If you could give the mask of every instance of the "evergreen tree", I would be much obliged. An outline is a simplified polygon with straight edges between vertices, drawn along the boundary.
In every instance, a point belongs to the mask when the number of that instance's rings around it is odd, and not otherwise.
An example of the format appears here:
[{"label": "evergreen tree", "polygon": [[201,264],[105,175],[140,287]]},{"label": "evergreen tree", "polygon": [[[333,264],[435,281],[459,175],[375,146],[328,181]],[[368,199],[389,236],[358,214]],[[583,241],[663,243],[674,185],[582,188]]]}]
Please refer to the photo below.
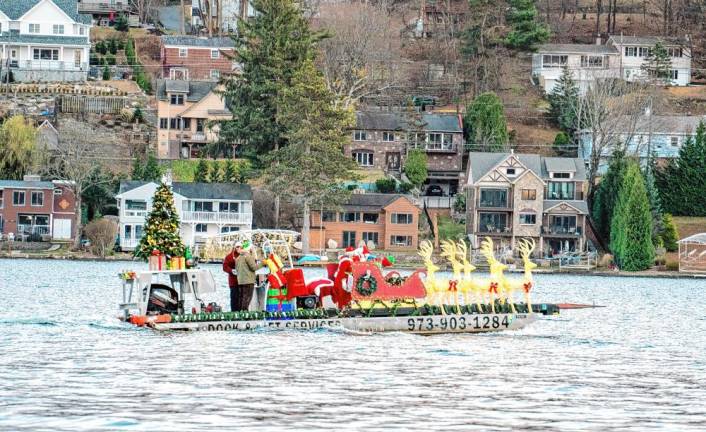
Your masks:
[{"label": "evergreen tree", "polygon": [[473,150],[480,151],[500,151],[504,150],[508,142],[509,137],[502,102],[498,96],[492,92],[487,92],[477,96],[467,107],[464,119],[465,134],[467,142],[472,146]]},{"label": "evergreen tree", "polygon": [[133,160],[131,175],[131,179],[134,180],[142,180],[144,173],[144,167],[140,158],[141,157],[135,157]]},{"label": "evergreen tree", "polygon": [[215,160],[211,162],[210,177],[210,182],[217,183],[224,182],[224,173],[222,169],[222,165],[219,161]]},{"label": "evergreen tree", "polygon": [[280,148],[285,145],[287,132],[278,114],[279,108],[277,104],[285,90],[291,87],[293,77],[306,61],[314,59],[316,53],[315,44],[323,35],[311,31],[298,3],[293,0],[253,0],[251,4],[255,12],[253,17],[238,23],[239,37],[235,37],[235,59],[242,67],[242,71],[226,80],[225,95],[234,118],[221,124],[220,141],[225,143],[242,142],[244,155],[253,159],[275,148]]},{"label": "evergreen tree", "polygon": [[576,108],[579,100],[579,90],[578,86],[574,80],[572,72],[566,67],[564,67],[561,75],[548,97],[550,104],[550,114],[558,126],[565,132],[571,135],[578,128],[576,112]]},{"label": "evergreen tree", "polygon": [[412,149],[408,154],[404,166],[404,172],[408,179],[415,187],[419,188],[428,177],[427,162],[427,155],[425,151],[420,149]]},{"label": "evergreen tree", "polygon": [[169,256],[182,256],[184,252],[184,245],[180,236],[179,226],[180,224],[177,211],[174,204],[173,195],[170,187],[162,182],[158,187],[153,197],[152,204],[152,209],[148,215],[143,235],[135,251],[135,256],[147,260],[154,250],[158,250],[163,254]]},{"label": "evergreen tree", "polygon": [[706,216],[706,174],[706,127],[703,122],[698,125],[695,136],[687,139],[680,149],[678,159],[669,161],[664,169],[655,172],[656,181],[664,210],[670,214],[684,216]]},{"label": "evergreen tree", "polygon": [[194,175],[194,182],[201,183],[210,183],[210,171],[208,162],[205,159],[201,158],[198,163]]},{"label": "evergreen tree", "polygon": [[154,181],[156,182],[161,180],[163,173],[162,169],[159,164],[153,152],[149,152],[148,156],[142,172],[142,180],[147,181]]},{"label": "evergreen tree", "polygon": [[650,268],[654,263],[655,248],[652,239],[652,215],[650,209],[650,205],[642,174],[637,163],[631,161],[626,169],[619,191],[617,204],[611,221],[610,246],[620,268],[627,271],[638,271]]},{"label": "evergreen tree", "polygon": [[107,64],[105,64],[102,73],[102,79],[105,80],[110,80],[110,70]]},{"label": "evergreen tree", "polygon": [[509,0],[510,7],[506,16],[506,22],[510,25],[512,29],[505,39],[505,43],[511,48],[525,50],[533,50],[535,45],[545,42],[550,37],[550,30],[545,24],[539,23],[537,19],[538,14],[533,0]]},{"label": "evergreen tree", "polygon": [[339,203],[349,195],[339,184],[344,181],[354,179],[355,162],[343,154],[343,146],[350,138],[349,129],[353,124],[353,113],[334,105],[334,96],[326,86],[323,76],[316,69],[312,61],[307,61],[301,69],[294,74],[291,87],[283,91],[279,99],[279,109],[278,120],[287,130],[288,145],[272,152],[268,158],[269,166],[264,174],[269,188],[298,198],[303,210],[303,225],[302,229],[303,251],[307,254],[309,247],[310,208],[330,205]]},{"label": "evergreen tree", "polygon": [[644,179],[646,190],[648,197],[652,216],[653,234],[652,233],[653,244],[656,246],[663,242],[662,235],[664,228],[663,220],[664,218],[663,212],[658,190],[655,183],[655,179],[653,174],[654,164],[653,158],[650,158],[644,170]]},{"label": "evergreen tree", "polygon": [[223,181],[229,183],[240,183],[238,172],[238,168],[234,159],[228,159],[225,165]]},{"label": "evergreen tree", "polygon": [[621,186],[623,181],[623,176],[628,163],[624,153],[620,150],[616,150],[612,155],[608,169],[601,181],[595,194],[592,204],[592,218],[599,235],[604,239],[610,239],[611,226],[611,222]]},{"label": "evergreen tree", "polygon": [[671,80],[671,70],[672,66],[671,61],[671,57],[667,50],[661,42],[657,42],[648,55],[641,67],[641,68],[647,75],[649,80],[661,82],[667,85]]},{"label": "evergreen tree", "polygon": [[672,215],[668,213],[664,213],[663,224],[664,228],[662,232],[662,238],[663,244],[667,251],[672,252],[676,252],[678,249],[678,239],[679,241],[677,230]]},{"label": "evergreen tree", "polygon": [[558,156],[576,156],[576,151],[573,146],[569,137],[565,132],[559,132],[556,136],[553,143],[553,148]]}]

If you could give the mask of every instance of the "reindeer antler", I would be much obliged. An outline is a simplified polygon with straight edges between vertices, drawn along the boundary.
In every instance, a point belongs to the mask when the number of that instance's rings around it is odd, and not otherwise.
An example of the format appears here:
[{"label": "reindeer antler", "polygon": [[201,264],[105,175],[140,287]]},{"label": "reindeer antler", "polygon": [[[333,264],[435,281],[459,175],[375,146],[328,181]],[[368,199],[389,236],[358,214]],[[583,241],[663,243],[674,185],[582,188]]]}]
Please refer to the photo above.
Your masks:
[{"label": "reindeer antler", "polygon": [[457,256],[464,261],[466,261],[468,252],[467,246],[465,242],[463,241],[458,241],[457,246]]},{"label": "reindeer antler", "polygon": [[455,243],[451,241],[446,240],[442,242],[442,252],[441,256],[442,256],[452,261],[454,260],[457,253]]},{"label": "reindeer antler", "polygon": [[426,241],[421,242],[419,246],[419,250],[418,254],[426,260],[431,260],[431,259],[433,252],[433,248],[431,244],[428,240],[424,240]]}]

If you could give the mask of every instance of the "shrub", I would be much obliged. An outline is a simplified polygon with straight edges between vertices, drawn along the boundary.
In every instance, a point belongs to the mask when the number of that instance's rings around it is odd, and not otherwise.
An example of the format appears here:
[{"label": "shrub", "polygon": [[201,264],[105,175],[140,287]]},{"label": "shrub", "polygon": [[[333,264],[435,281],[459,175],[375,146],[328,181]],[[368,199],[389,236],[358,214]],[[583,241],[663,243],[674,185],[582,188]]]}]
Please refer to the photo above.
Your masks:
[{"label": "shrub", "polygon": [[400,192],[405,194],[409,193],[413,190],[415,186],[411,183],[407,182],[404,182],[399,185],[399,190]]},{"label": "shrub", "polygon": [[458,213],[465,213],[466,209],[466,195],[463,193],[459,193],[458,195],[457,193],[454,203],[454,210]]},{"label": "shrub", "polygon": [[673,252],[677,251],[678,247],[678,235],[675,223],[671,214],[665,213],[663,219],[664,231],[662,232],[661,237],[663,242],[663,246],[667,249],[667,251]]},{"label": "shrub", "polygon": [[437,226],[439,239],[444,240],[457,240],[465,238],[465,225],[455,222],[452,218],[445,216],[439,216],[437,220]]},{"label": "shrub", "polygon": [[103,55],[107,53],[107,48],[104,42],[105,41],[98,41],[95,46],[96,51],[101,54],[103,54]]},{"label": "shrub", "polygon": [[97,54],[92,52],[90,55],[89,60],[90,65],[93,66],[99,65],[101,60],[98,56]]},{"label": "shrub", "polygon": [[115,242],[118,231],[118,227],[116,223],[110,220],[103,218],[91,222],[85,227],[84,232],[91,243],[91,251],[96,255],[103,257],[111,250]]},{"label": "shrub", "polygon": [[108,42],[107,47],[109,52],[114,55],[117,54],[118,46],[117,48],[117,43],[115,39],[110,39]]},{"label": "shrub", "polygon": [[662,256],[664,255],[655,257],[654,265],[657,266],[664,266],[666,263],[666,256]]},{"label": "shrub", "polygon": [[666,262],[666,270],[669,271],[678,271],[679,269],[679,262],[677,261],[670,260]]},{"label": "shrub", "polygon": [[427,156],[425,152],[419,149],[410,150],[404,165],[404,173],[413,185],[419,187],[426,180],[428,175],[427,166]]},{"label": "shrub", "polygon": [[614,262],[613,256],[610,254],[604,254],[600,259],[598,263],[598,267],[607,268],[611,266]]},{"label": "shrub", "polygon": [[110,80],[110,70],[108,66],[109,65],[105,65],[103,69],[102,75],[102,79],[105,80]]},{"label": "shrub", "polygon": [[128,17],[124,14],[120,14],[115,20],[115,29],[122,32],[127,32],[129,29],[129,22]]},{"label": "shrub", "polygon": [[144,114],[142,110],[138,105],[133,112],[132,120],[135,121],[140,122],[144,120]]},{"label": "shrub", "polygon": [[108,54],[105,58],[108,65],[112,66],[116,65],[116,59],[115,55],[111,54]]},{"label": "shrub", "polygon": [[396,189],[396,183],[394,179],[388,178],[384,178],[376,180],[375,185],[377,191],[381,193],[394,193]]}]

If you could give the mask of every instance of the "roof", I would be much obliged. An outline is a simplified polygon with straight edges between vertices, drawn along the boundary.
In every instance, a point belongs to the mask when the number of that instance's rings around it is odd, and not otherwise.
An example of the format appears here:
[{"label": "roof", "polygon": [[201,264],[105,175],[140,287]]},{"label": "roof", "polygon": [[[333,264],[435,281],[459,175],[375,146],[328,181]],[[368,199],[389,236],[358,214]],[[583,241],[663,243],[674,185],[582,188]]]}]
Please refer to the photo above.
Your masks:
[{"label": "roof", "polygon": [[607,121],[607,130],[611,131],[615,134],[624,133],[633,131],[639,133],[650,132],[654,134],[694,134],[700,122],[706,122],[706,116],[682,116],[674,115],[670,116],[656,115],[644,115],[633,125],[634,119],[630,116],[619,116]]},{"label": "roof", "polygon": [[[356,128],[367,130],[408,130],[413,128],[408,126],[409,120],[406,113],[396,112],[366,111],[358,111],[356,114]],[[463,132],[462,124],[458,115],[453,114],[423,113],[421,118],[424,124],[422,128],[426,131],[437,131],[459,133]]]},{"label": "roof", "polygon": [[216,81],[197,81],[157,80],[156,91],[156,95],[159,100],[167,100],[167,92],[187,93],[186,101],[195,102],[199,101],[209,94],[218,84]]},{"label": "roof", "polygon": [[352,194],[348,202],[342,205],[342,208],[346,210],[361,210],[359,211],[372,210],[377,211],[391,204],[401,198],[409,199],[405,195],[399,194],[366,193],[365,193],[358,194]]},{"label": "roof", "polygon": [[0,180],[0,189],[7,188],[23,188],[30,189],[28,188],[37,189],[54,189],[54,184],[50,181],[34,181],[12,180]]},{"label": "roof", "polygon": [[582,181],[586,179],[586,175],[584,161],[579,158],[544,157],[534,154],[510,153],[472,152],[468,153],[469,167],[468,183],[471,184],[484,176],[507,158],[512,155],[518,159],[520,163],[532,171],[543,180],[550,180],[549,172],[574,172],[574,180]]},{"label": "roof", "polygon": [[[250,186],[246,184],[220,183],[197,183],[175,182],[172,185],[173,192],[189,199],[235,200],[252,200],[252,190]],[[118,194],[122,194],[129,191],[150,183],[156,184],[155,182],[133,181],[124,181],[120,183]]]},{"label": "roof", "polygon": [[[27,13],[31,9],[43,0],[0,0],[0,10],[12,20],[17,20]],[[84,24],[90,24],[92,20],[90,15],[80,14],[78,11],[78,4],[77,0],[50,0],[65,13],[75,21]]]},{"label": "roof", "polygon": [[210,48],[234,48],[234,43],[232,39],[228,37],[212,37],[212,38],[192,36],[177,36],[166,35],[161,36],[162,44],[167,45]]},{"label": "roof", "polygon": [[12,34],[8,32],[2,32],[0,35],[0,42],[11,43],[49,44],[66,45],[71,45],[86,46],[91,44],[87,36],[72,36],[48,35]]},{"label": "roof", "polygon": [[652,46],[659,42],[665,45],[684,45],[688,42],[680,38],[676,37],[652,36],[633,36],[613,35],[608,40],[620,45],[648,45]]},{"label": "roof", "polygon": [[692,235],[683,239],[679,240],[678,243],[691,243],[706,244],[706,233],[699,233]]},{"label": "roof", "polygon": [[608,45],[586,44],[543,44],[538,47],[537,52],[540,53],[550,53],[554,54],[559,53],[596,54],[618,54],[617,49],[613,46]]},{"label": "roof", "polygon": [[547,212],[550,209],[564,203],[571,206],[575,208],[582,214],[588,214],[589,212],[587,203],[583,200],[543,200],[543,212]]}]

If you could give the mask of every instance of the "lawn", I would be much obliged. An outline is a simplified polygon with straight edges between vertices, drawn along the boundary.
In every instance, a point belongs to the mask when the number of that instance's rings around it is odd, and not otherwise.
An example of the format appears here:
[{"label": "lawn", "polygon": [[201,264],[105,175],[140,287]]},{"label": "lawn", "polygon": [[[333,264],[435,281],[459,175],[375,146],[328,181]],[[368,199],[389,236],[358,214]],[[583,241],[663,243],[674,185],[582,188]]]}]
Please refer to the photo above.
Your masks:
[{"label": "lawn", "polygon": [[679,240],[697,233],[701,233],[706,232],[706,217],[690,217],[676,216],[673,218],[677,229]]}]

